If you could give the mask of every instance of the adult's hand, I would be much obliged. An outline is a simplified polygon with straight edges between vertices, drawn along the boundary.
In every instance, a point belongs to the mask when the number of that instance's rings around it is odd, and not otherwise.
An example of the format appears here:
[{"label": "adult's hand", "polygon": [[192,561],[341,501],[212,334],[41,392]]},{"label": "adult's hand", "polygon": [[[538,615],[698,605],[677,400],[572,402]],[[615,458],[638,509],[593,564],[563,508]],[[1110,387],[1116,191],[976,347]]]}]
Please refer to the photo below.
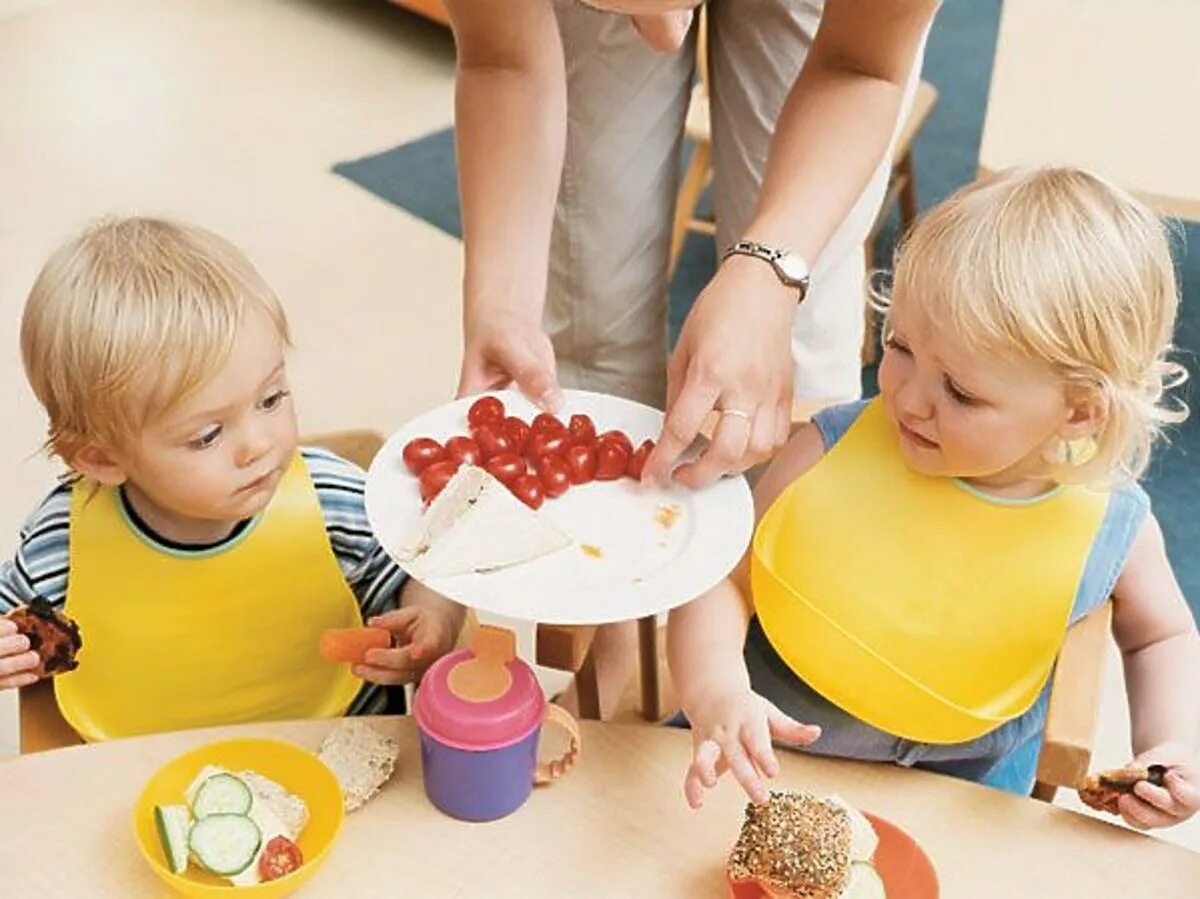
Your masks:
[{"label": "adult's hand", "polygon": [[[687,487],[700,488],[729,473],[741,471],[770,457],[788,438],[791,420],[793,365],[791,351],[791,327],[797,293],[781,284],[770,267],[759,260],[735,255],[726,261],[702,293],[688,317],[668,367],[667,415],[661,436],[645,467],[644,478],[662,480],[670,476]],[[682,453],[693,441],[714,409],[719,415],[710,445],[697,460],[675,467]]]},{"label": "adult's hand", "polygon": [[464,339],[464,354],[458,390],[460,396],[514,385],[532,401],[548,411],[557,411],[562,402],[562,391],[557,382],[554,352],[550,341],[537,320],[528,314],[490,309],[481,321],[466,324]]}]

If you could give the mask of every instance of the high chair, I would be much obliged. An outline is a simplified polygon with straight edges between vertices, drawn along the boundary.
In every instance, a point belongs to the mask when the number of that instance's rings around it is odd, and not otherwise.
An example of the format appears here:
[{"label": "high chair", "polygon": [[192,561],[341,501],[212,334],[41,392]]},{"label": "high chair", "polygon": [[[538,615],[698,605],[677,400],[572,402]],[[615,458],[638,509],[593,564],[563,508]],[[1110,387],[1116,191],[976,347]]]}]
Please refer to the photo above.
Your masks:
[{"label": "high chair", "polygon": [[[674,272],[687,232],[716,236],[714,220],[697,217],[695,211],[703,192],[711,181],[712,143],[707,62],[707,13],[701,8],[697,23],[696,66],[700,77],[693,89],[684,129],[693,149],[677,196],[669,259],[669,273]],[[874,267],[874,242],[893,205],[899,200],[901,233],[908,231],[917,216],[916,180],[911,146],[936,105],[938,92],[932,84],[923,80],[918,85],[910,111],[897,137],[893,153],[893,164],[885,198],[864,244],[864,253],[868,272]],[[876,312],[870,303],[865,303],[866,325],[861,355],[864,364],[874,364],[878,356]]]}]

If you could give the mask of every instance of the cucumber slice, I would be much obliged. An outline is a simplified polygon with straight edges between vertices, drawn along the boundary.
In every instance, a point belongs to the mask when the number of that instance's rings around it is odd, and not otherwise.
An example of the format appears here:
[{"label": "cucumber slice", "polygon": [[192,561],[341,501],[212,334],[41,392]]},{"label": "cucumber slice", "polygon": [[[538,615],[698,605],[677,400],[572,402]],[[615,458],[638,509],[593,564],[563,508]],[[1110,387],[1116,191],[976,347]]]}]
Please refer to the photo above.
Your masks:
[{"label": "cucumber slice", "polygon": [[186,805],[155,805],[155,821],[168,866],[173,873],[180,874],[186,870],[188,863],[188,840],[190,821],[190,816]]},{"label": "cucumber slice", "polygon": [[886,888],[874,865],[868,862],[853,862],[850,868],[850,876],[848,885],[842,895],[842,899],[886,899]]},{"label": "cucumber slice", "polygon": [[258,826],[251,818],[240,814],[216,813],[197,820],[189,832],[189,849],[200,865],[213,874],[225,877],[236,875],[247,869],[255,861],[262,842],[262,835]]},{"label": "cucumber slice", "polygon": [[253,795],[248,785],[238,777],[227,773],[211,775],[201,785],[197,791],[192,806],[192,813],[197,820],[215,814],[229,814],[246,815],[253,805]]}]

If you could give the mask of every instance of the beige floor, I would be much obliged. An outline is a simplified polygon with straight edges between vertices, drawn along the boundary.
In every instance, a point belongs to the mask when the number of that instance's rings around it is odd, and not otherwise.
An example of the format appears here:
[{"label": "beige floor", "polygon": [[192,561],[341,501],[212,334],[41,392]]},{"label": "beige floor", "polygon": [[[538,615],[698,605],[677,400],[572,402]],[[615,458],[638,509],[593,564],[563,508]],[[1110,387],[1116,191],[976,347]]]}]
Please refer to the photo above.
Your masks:
[{"label": "beige floor", "polygon": [[[388,432],[414,413],[451,394],[458,354],[460,253],[457,242],[328,172],[333,163],[387,148],[451,123],[453,48],[447,33],[376,0],[172,0],[0,0],[0,289],[0,390],[9,397],[0,436],[0,469],[12,474],[0,481],[0,553],[11,553],[20,521],[50,483],[55,467],[36,455],[44,424],[26,389],[15,344],[21,303],[41,261],[57,241],[88,218],[112,211],[154,212],[186,217],[215,228],[246,248],[285,300],[297,337],[291,370],[306,430],[368,425]],[[1106,764],[1125,761],[1128,737],[1119,671],[1112,665],[1096,761]],[[12,749],[15,730],[10,700],[0,700],[0,757]],[[1200,828],[1193,823],[1163,836],[1200,848]]]}]

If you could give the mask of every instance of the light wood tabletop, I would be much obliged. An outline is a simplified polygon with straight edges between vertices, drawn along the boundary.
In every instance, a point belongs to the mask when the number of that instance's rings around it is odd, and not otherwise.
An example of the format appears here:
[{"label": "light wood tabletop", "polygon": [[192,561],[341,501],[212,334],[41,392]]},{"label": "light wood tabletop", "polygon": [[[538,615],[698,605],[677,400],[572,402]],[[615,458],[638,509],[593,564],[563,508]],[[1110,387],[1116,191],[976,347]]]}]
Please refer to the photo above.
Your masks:
[{"label": "light wood tabletop", "polygon": [[1200,4],[1194,0],[1146,0],[1133,6],[1108,0],[1082,3],[1077,0],[1004,0],[980,155],[980,169],[991,171],[1026,164],[1070,164],[1092,169],[1142,198],[1164,214],[1200,221],[1200,79],[1195,76],[1200,53]]},{"label": "light wood tabletop", "polygon": [[[410,718],[378,718],[373,724],[397,737],[402,747],[396,777],[372,802],[350,816],[329,860],[302,893],[303,897],[523,897],[724,897],[722,865],[740,825],[744,800],[734,783],[722,783],[699,813],[686,808],[680,787],[691,744],[687,732],[647,725],[583,724],[583,758],[562,782],[536,790],[526,806],[498,823],[464,824],[441,815],[423,797],[416,727]],[[783,753],[779,786],[834,793],[903,827],[923,845],[938,870],[944,898],[1041,897],[1195,897],[1200,878],[1200,856],[1149,837],[1040,803],[932,774]],[[42,897],[154,897],[166,895],[137,850],[131,829],[131,808],[143,784],[157,767],[180,753],[218,739],[267,736],[317,747],[331,721],[255,725],[178,733],[39,753],[0,763],[0,894],[7,899]]]}]

